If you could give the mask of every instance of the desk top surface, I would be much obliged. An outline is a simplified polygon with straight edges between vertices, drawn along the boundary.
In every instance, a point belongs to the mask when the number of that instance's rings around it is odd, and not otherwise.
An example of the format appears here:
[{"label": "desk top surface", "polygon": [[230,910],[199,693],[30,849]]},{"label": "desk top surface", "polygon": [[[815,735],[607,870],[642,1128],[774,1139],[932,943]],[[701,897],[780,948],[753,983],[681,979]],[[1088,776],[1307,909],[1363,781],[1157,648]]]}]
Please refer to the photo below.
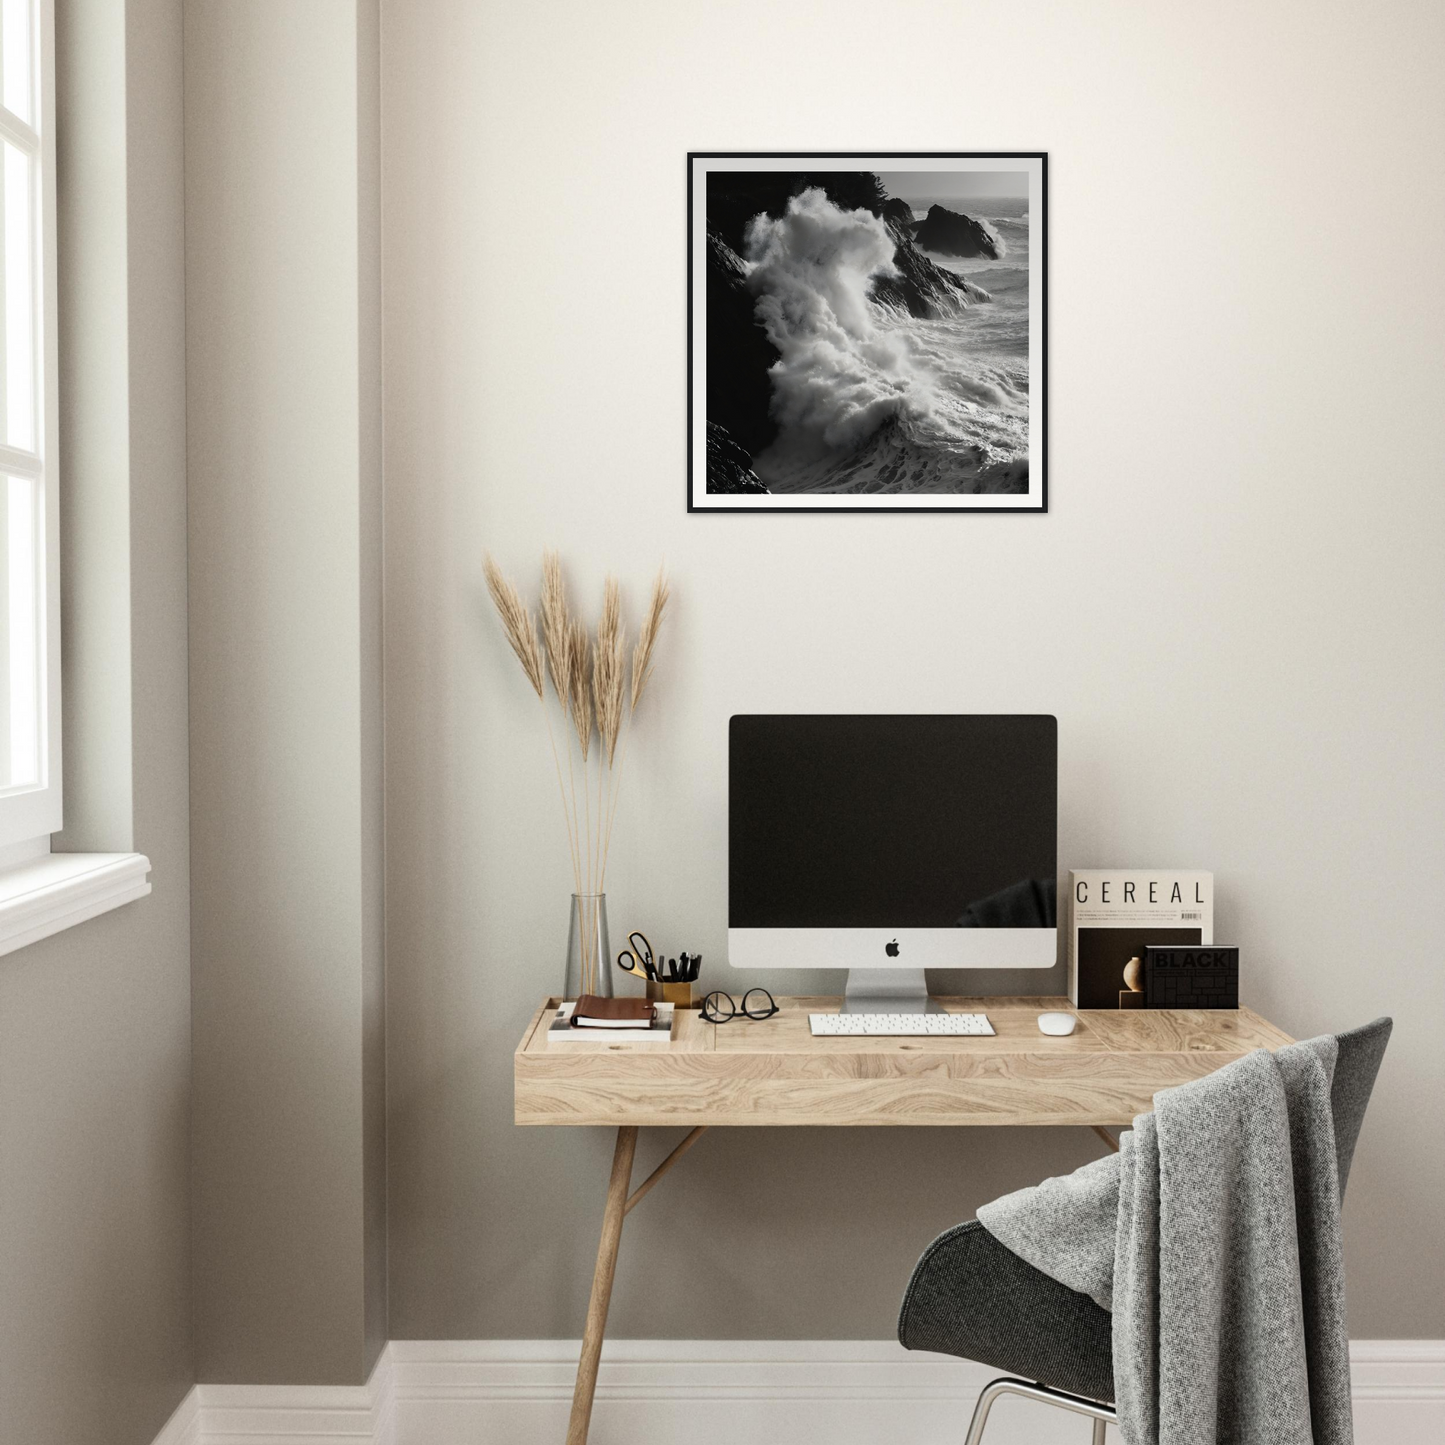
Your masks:
[{"label": "desk top surface", "polygon": [[812,1036],[807,1014],[838,1009],[838,997],[779,997],[780,1013],[770,1019],[708,1024],[696,1010],[680,1010],[671,1043],[548,1045],[544,1032],[559,1001],[548,998],[532,1017],[515,1054],[515,1120],[522,1125],[592,1124],[777,1126],[782,1125],[1123,1125],[1151,1109],[1153,1092],[1198,1078],[1259,1047],[1273,1049],[1291,1041],[1289,1036],[1249,1009],[1079,1011],[1076,1032],[1066,1037],[1044,1036],[1036,1025],[1041,1011],[1073,1011],[1066,999],[1054,997],[939,998],[948,1012],[985,1012],[996,1031],[994,1036],[900,1037]]}]

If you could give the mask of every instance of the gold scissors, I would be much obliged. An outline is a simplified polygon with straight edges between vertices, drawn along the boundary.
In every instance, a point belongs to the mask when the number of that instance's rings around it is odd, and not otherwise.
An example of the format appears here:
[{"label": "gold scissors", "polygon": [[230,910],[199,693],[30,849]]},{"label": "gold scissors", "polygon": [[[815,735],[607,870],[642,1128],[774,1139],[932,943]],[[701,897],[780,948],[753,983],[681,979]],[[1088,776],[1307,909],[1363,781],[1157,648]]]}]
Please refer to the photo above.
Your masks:
[{"label": "gold scissors", "polygon": [[628,935],[629,949],[622,951],[617,958],[617,966],[624,971],[650,982],[656,980],[657,974],[654,954],[650,943],[640,931],[634,931]]}]

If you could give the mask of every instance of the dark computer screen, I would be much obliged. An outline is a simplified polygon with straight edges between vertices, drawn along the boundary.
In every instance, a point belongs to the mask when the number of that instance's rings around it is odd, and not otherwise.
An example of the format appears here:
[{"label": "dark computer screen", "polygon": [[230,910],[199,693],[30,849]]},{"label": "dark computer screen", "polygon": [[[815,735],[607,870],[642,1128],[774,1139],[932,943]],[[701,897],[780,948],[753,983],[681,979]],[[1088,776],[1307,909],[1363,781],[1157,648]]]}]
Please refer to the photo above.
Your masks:
[{"label": "dark computer screen", "polygon": [[739,715],[731,718],[729,760],[729,926],[736,928],[833,928],[1054,927],[1057,813],[1057,724],[1047,715]]}]

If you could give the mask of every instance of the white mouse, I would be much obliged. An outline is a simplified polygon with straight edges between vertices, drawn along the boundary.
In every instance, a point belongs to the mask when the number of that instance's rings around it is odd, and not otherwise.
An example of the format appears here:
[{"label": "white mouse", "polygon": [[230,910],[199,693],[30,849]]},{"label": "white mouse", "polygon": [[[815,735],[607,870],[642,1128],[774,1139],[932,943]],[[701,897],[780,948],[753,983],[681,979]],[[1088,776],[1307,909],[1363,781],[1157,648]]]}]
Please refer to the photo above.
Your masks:
[{"label": "white mouse", "polygon": [[1044,1012],[1039,1015],[1037,1021],[1040,1031],[1046,1035],[1057,1036],[1065,1036],[1073,1033],[1078,1020],[1074,1014],[1065,1012]]}]

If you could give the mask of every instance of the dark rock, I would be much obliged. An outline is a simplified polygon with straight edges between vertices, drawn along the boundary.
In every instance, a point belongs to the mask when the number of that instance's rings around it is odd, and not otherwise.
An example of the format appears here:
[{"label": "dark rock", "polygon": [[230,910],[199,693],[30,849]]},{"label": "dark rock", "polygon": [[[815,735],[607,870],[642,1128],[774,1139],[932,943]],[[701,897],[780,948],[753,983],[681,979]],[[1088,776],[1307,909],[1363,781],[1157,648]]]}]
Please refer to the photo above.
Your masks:
[{"label": "dark rock", "polygon": [[710,420],[707,425],[706,460],[706,492],[714,494],[767,494],[768,490],[751,469],[751,459],[748,453],[733,440],[724,427]]},{"label": "dark rock", "polygon": [[997,239],[977,220],[935,204],[929,210],[924,220],[912,234],[918,245],[939,254],[967,258],[998,259],[1001,253]]},{"label": "dark rock", "polygon": [[880,213],[883,220],[891,222],[896,221],[911,230],[916,226],[912,207],[900,198],[890,197],[884,204]]},{"label": "dark rock", "polygon": [[914,317],[932,319],[954,314],[974,302],[991,300],[988,293],[926,257],[917,245],[907,223],[898,218],[889,218],[886,223],[895,242],[894,264],[900,275],[896,278],[880,277],[875,280],[872,293],[874,301],[904,310]]},{"label": "dark rock", "polygon": [[746,287],[743,264],[736,252],[710,226],[708,236],[707,297],[707,420],[720,424],[750,458],[769,447],[776,438],[777,429],[769,413],[772,393],[768,370],[780,358],[754,314],[756,300]]}]

